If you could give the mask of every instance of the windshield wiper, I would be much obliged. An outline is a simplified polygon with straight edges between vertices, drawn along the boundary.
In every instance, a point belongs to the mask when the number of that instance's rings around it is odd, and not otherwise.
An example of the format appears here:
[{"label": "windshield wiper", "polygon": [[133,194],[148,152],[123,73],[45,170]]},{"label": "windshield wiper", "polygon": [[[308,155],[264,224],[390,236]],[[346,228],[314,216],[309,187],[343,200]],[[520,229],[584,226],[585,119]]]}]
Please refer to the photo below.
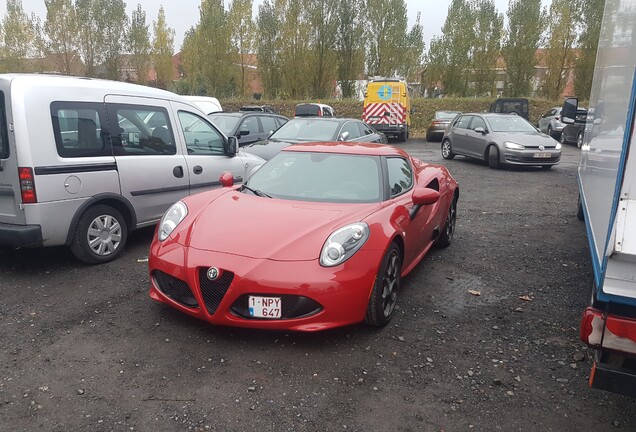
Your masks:
[{"label": "windshield wiper", "polygon": [[273,198],[273,197],[259,190],[255,189],[252,188],[244,184],[242,185],[242,189],[246,189],[253,193],[255,195],[260,197]]}]

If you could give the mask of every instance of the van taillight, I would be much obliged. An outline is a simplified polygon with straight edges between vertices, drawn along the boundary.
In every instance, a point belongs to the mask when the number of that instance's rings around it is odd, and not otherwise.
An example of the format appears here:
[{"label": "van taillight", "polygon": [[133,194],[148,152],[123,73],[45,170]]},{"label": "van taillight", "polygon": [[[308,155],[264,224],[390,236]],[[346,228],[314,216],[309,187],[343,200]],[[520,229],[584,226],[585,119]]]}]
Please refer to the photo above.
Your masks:
[{"label": "van taillight", "polygon": [[19,167],[18,170],[22,200],[22,203],[26,204],[31,203],[37,203],[37,199],[32,168]]}]

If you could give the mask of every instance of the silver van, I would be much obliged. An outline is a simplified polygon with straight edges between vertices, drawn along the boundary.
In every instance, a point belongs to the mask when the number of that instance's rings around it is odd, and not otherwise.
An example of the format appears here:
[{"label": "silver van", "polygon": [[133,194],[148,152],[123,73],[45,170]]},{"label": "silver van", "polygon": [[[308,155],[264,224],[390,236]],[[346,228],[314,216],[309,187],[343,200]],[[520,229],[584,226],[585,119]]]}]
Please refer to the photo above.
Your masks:
[{"label": "silver van", "polygon": [[133,229],[156,224],[171,204],[185,196],[220,186],[219,176],[228,170],[239,182],[264,162],[261,158],[241,152],[235,137],[225,137],[193,103],[173,93],[153,88],[118,82],[72,77],[22,74],[0,74],[0,245],[16,248],[67,245],[78,259],[88,263],[101,263],[113,260],[122,252],[128,235]]}]

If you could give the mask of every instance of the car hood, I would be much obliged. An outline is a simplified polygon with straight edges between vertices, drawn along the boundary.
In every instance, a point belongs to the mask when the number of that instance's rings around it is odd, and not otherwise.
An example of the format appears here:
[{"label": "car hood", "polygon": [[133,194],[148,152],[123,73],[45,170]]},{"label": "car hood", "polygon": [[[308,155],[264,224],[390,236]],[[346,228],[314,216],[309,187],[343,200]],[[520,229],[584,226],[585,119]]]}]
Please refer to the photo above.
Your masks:
[{"label": "car hood", "polygon": [[284,148],[296,143],[301,142],[296,140],[273,140],[265,140],[256,142],[242,148],[246,153],[253,154],[262,158],[266,160],[270,159]]},{"label": "car hood", "polygon": [[380,207],[379,203],[346,204],[340,203],[319,203],[265,198],[239,192],[235,190],[221,195],[204,207],[195,218],[186,237],[186,241],[190,247],[202,250],[219,252],[261,259],[269,259],[283,261],[301,261],[318,259],[322,247],[328,236],[335,230],[350,223],[361,221]]},{"label": "car hood", "polygon": [[523,145],[527,147],[538,147],[542,145],[546,147],[554,147],[557,145],[557,141],[545,134],[538,132],[492,132],[496,137],[496,141],[503,143],[505,141],[509,141]]}]

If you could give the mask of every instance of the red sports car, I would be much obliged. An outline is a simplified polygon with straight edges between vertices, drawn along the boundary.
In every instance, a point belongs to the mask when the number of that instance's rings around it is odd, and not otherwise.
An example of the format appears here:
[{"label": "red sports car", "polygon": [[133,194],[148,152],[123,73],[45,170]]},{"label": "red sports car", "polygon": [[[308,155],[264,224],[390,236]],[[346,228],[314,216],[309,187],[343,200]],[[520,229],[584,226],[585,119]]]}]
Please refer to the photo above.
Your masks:
[{"label": "red sports car", "polygon": [[448,247],[454,234],[459,190],[457,184],[445,167],[425,163],[392,146],[354,143],[311,143],[289,146],[265,164],[243,185],[235,185],[229,172],[221,176],[222,188],[188,197],[174,204],[163,217],[151,246],[149,258],[151,298],[213,324],[281,330],[316,331],[365,321],[374,326],[386,326],[393,314],[402,278],[412,270],[434,244]]}]

